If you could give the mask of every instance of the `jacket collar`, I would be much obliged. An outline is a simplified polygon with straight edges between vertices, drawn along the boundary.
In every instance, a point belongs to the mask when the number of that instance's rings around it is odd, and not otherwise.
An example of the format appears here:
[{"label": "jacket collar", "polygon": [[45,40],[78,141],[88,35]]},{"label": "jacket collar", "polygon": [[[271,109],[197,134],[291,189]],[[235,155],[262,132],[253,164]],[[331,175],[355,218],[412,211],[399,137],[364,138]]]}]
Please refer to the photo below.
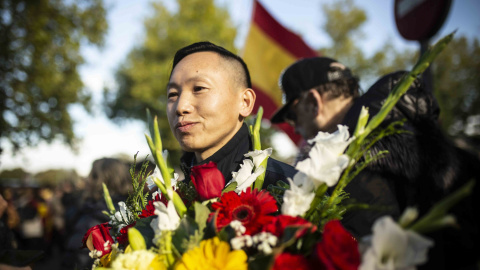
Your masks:
[{"label": "jacket collar", "polygon": [[232,172],[237,171],[242,163],[244,158],[244,153],[245,154],[252,149],[252,145],[247,125],[244,123],[240,129],[229,142],[211,156],[198,164],[196,162],[194,152],[185,152],[181,158],[181,168],[185,175],[185,179],[190,180],[190,171],[193,166],[205,164],[211,161],[216,163],[218,168],[222,173],[225,179],[226,183],[232,178]]}]

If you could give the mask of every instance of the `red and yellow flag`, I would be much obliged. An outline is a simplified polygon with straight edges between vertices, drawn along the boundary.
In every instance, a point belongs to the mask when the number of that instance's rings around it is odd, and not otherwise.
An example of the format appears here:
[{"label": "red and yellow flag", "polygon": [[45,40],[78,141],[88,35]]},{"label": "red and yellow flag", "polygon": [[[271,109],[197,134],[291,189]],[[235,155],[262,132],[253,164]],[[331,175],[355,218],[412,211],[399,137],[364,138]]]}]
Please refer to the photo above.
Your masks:
[{"label": "red and yellow flag", "polygon": [[[243,58],[249,68],[253,87],[257,96],[254,112],[256,112],[261,105],[264,109],[264,118],[269,119],[273,114],[282,104],[282,92],[279,87],[278,82],[281,72],[288,66],[298,59],[317,56],[317,53],[307,45],[299,36],[285,28],[273,18],[261,4],[255,0],[254,4],[252,20],[250,26],[243,53]],[[297,145],[301,138],[298,134],[295,134],[293,128],[285,123],[283,123],[275,126],[282,129]]]}]

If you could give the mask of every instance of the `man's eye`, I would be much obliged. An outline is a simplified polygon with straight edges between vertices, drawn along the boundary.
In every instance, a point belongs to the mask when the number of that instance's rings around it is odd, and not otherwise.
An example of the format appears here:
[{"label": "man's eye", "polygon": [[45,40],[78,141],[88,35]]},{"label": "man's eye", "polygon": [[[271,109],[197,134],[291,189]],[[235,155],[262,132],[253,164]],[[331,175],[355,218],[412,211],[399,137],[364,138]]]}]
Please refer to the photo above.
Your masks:
[{"label": "man's eye", "polygon": [[194,90],[195,92],[200,91],[204,89],[206,89],[206,87],[200,86],[194,86]]},{"label": "man's eye", "polygon": [[167,94],[167,97],[168,99],[178,96],[178,93],[174,92],[171,92]]}]

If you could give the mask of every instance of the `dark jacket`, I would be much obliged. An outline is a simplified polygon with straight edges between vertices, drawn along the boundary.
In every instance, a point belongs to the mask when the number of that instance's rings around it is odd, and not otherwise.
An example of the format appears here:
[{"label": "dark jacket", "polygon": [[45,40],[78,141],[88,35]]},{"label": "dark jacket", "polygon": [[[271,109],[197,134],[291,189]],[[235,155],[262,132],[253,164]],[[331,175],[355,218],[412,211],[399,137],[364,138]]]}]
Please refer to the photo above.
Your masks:
[{"label": "dark jacket", "polygon": [[[195,155],[191,152],[185,152],[181,159],[181,168],[185,176],[185,179],[190,180],[190,173],[191,167],[196,165],[205,164],[211,161],[216,163],[218,168],[222,173],[227,184],[232,178],[232,172],[238,171],[245,158],[244,154],[245,154],[253,149],[252,144],[247,125],[243,124],[241,128],[227,144],[211,156],[202,162],[197,164],[195,162]],[[271,158],[269,158],[267,165],[263,187],[265,189],[270,184],[274,184],[279,180],[287,181],[287,177],[293,178],[296,171],[293,167],[284,163]]]},{"label": "dark jacket", "polygon": [[[346,215],[346,221],[352,222],[348,225],[361,230],[360,235],[364,235],[368,227],[378,217],[387,213],[397,219],[406,207],[418,207],[421,217],[436,203],[471,179],[477,179],[480,175],[480,162],[477,157],[455,146],[443,133],[437,122],[439,112],[439,108],[434,96],[426,91],[421,80],[417,79],[380,126],[385,128],[390,122],[406,119],[403,129],[408,132],[385,137],[372,147],[372,153],[388,149],[388,154],[372,164],[347,186],[346,191],[359,201],[369,203],[383,201],[388,208],[381,211],[366,213],[349,213],[353,216]],[[471,196],[462,201],[450,211],[456,217],[461,230],[457,228],[448,228],[429,235],[435,242],[435,248],[431,249],[429,256],[429,263],[419,269],[462,269],[479,259],[479,254],[472,251],[479,240],[479,231],[480,225],[475,217],[479,212],[479,185],[477,184]],[[381,77],[364,95],[357,99],[345,118],[344,122],[353,132],[362,106],[369,107],[370,119],[380,110],[384,100],[405,72],[397,72]],[[355,215],[363,217],[366,226],[357,225]]]}]

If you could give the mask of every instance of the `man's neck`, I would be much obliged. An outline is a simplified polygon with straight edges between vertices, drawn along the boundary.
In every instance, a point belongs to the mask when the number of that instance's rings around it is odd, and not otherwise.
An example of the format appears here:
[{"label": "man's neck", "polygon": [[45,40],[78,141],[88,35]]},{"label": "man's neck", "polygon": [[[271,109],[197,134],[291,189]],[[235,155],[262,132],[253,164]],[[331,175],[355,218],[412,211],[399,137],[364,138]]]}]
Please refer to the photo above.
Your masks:
[{"label": "man's neck", "polygon": [[196,161],[196,163],[200,163],[212,156],[214,154],[229,142],[234,136],[239,131],[243,124],[242,120],[237,126],[234,131],[227,136],[223,138],[222,143],[219,144],[214,147],[200,151],[194,152]]}]

